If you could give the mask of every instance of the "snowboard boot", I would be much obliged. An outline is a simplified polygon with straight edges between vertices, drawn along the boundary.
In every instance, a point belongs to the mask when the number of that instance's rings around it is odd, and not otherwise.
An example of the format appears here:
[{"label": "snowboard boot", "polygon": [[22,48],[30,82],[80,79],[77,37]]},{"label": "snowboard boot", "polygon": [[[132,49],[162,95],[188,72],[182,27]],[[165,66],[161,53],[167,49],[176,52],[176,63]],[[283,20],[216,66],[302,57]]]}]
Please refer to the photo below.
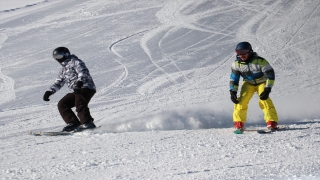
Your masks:
[{"label": "snowboard boot", "polygon": [[267,129],[272,130],[276,130],[277,128],[277,122],[270,120],[268,121],[267,122]]},{"label": "snowboard boot", "polygon": [[79,130],[90,129],[96,128],[96,125],[92,122],[94,121],[89,121],[79,126]]},{"label": "snowboard boot", "polygon": [[79,123],[81,122],[75,122],[77,121],[70,123],[68,123],[66,127],[64,127],[62,131],[66,132],[70,132],[78,129],[81,124]]},{"label": "snowboard boot", "polygon": [[242,122],[234,122],[234,126],[235,130],[234,133],[237,134],[242,134],[244,130],[244,123]]}]

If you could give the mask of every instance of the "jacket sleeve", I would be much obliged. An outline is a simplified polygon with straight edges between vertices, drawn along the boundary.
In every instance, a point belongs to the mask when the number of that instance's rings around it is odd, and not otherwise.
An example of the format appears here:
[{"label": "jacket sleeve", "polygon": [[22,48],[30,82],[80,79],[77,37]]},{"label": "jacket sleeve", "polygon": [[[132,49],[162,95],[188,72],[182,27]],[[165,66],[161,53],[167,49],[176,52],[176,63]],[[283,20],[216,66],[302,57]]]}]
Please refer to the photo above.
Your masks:
[{"label": "jacket sleeve", "polygon": [[238,90],[240,78],[241,74],[239,70],[238,71],[235,63],[235,61],[232,65],[231,69],[230,80],[230,84],[229,82],[230,88],[229,90],[231,91],[235,91],[237,92]]},{"label": "jacket sleeve", "polygon": [[65,77],[63,75],[63,68],[61,68],[61,69],[57,78],[56,77],[54,84],[48,89],[54,93],[61,89],[64,85],[65,83]]},{"label": "jacket sleeve", "polygon": [[264,74],[264,76],[265,76],[267,80],[266,79],[266,84],[265,88],[266,87],[272,88],[274,84],[275,80],[275,74],[274,70],[267,60],[264,59],[261,64],[261,70]]},{"label": "jacket sleeve", "polygon": [[74,68],[77,74],[77,76],[78,76],[76,81],[82,81],[83,83],[83,87],[91,87],[92,85],[91,86],[92,82],[92,79],[88,69],[85,64],[82,60],[77,59],[75,62],[75,64]]}]

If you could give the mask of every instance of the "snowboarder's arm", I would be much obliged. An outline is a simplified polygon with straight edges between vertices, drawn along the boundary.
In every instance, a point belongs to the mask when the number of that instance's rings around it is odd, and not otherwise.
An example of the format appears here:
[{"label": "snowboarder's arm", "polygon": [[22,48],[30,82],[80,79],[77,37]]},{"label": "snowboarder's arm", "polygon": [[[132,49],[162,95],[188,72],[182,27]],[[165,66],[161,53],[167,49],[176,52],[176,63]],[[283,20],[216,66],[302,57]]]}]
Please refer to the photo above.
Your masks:
[{"label": "snowboarder's arm", "polygon": [[64,86],[65,82],[65,76],[64,78],[63,74],[62,70],[63,72],[62,68],[61,70],[53,85],[49,88],[49,92],[50,90],[53,94],[59,90]]},{"label": "snowboarder's arm", "polygon": [[235,64],[236,63],[233,63],[231,68],[230,83],[230,91],[236,91],[237,93],[239,84],[241,74],[240,71],[237,70]]},{"label": "snowboarder's arm", "polygon": [[76,60],[75,63],[75,69],[78,75],[77,81],[79,81],[83,82],[83,84],[87,83],[88,82],[88,78],[90,75],[89,76],[89,71],[86,66],[84,62],[80,60]]},{"label": "snowboarder's arm", "polygon": [[261,71],[263,72],[267,79],[266,82],[266,87],[271,88],[273,87],[275,80],[275,74],[274,70],[270,64],[269,64],[267,60],[264,59],[261,64]]}]

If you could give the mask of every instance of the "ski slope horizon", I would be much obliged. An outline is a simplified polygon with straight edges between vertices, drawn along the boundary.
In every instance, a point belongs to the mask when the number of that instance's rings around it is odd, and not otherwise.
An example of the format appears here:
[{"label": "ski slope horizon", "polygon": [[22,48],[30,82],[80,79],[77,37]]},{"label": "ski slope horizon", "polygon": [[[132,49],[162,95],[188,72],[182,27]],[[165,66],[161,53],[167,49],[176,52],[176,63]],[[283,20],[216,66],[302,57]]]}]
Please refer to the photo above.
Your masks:
[{"label": "ski slope horizon", "polygon": [[[235,0],[213,1],[200,0],[156,1],[111,0],[107,2],[99,0],[44,0],[27,0],[23,2],[15,0],[0,0],[0,81],[1,163],[0,176],[5,179],[90,179],[304,179],[316,179],[320,177],[320,158],[316,152],[320,146],[319,130],[320,126],[320,80],[319,1],[260,0],[256,1]],[[241,41],[249,41],[257,53],[268,60],[275,70],[276,76],[275,84],[270,95],[278,111],[279,123],[287,125],[291,130],[264,136],[252,133],[237,135],[232,134],[232,115],[233,105],[229,96],[229,79],[231,64],[235,59],[234,47]],[[65,46],[86,63],[97,87],[97,92],[89,105],[96,124],[103,126],[92,132],[86,132],[64,137],[34,137],[26,135],[29,130],[60,130],[65,126],[57,110],[57,103],[68,90],[65,86],[45,103],[42,99],[44,93],[54,81],[60,66],[52,57],[52,50],[59,46]],[[249,105],[246,127],[264,127],[265,123],[255,95]],[[277,158],[274,163],[271,158]],[[294,160],[300,160],[297,165]]]}]

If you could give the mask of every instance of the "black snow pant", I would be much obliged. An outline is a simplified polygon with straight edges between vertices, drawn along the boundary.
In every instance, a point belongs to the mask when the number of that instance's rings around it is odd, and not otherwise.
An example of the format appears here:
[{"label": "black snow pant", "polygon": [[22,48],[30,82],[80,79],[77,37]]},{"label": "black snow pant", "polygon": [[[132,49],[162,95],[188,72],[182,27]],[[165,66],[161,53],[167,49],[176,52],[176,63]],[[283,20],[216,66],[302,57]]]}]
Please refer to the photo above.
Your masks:
[{"label": "black snow pant", "polygon": [[[75,124],[73,123],[79,124],[83,124],[94,120],[91,115],[88,106],[89,102],[96,92],[96,91],[91,89],[83,88],[81,94],[69,93],[64,96],[58,103],[58,109],[63,119],[68,125],[70,123]],[[72,110],[73,107],[76,107],[77,117],[75,114]]]}]

